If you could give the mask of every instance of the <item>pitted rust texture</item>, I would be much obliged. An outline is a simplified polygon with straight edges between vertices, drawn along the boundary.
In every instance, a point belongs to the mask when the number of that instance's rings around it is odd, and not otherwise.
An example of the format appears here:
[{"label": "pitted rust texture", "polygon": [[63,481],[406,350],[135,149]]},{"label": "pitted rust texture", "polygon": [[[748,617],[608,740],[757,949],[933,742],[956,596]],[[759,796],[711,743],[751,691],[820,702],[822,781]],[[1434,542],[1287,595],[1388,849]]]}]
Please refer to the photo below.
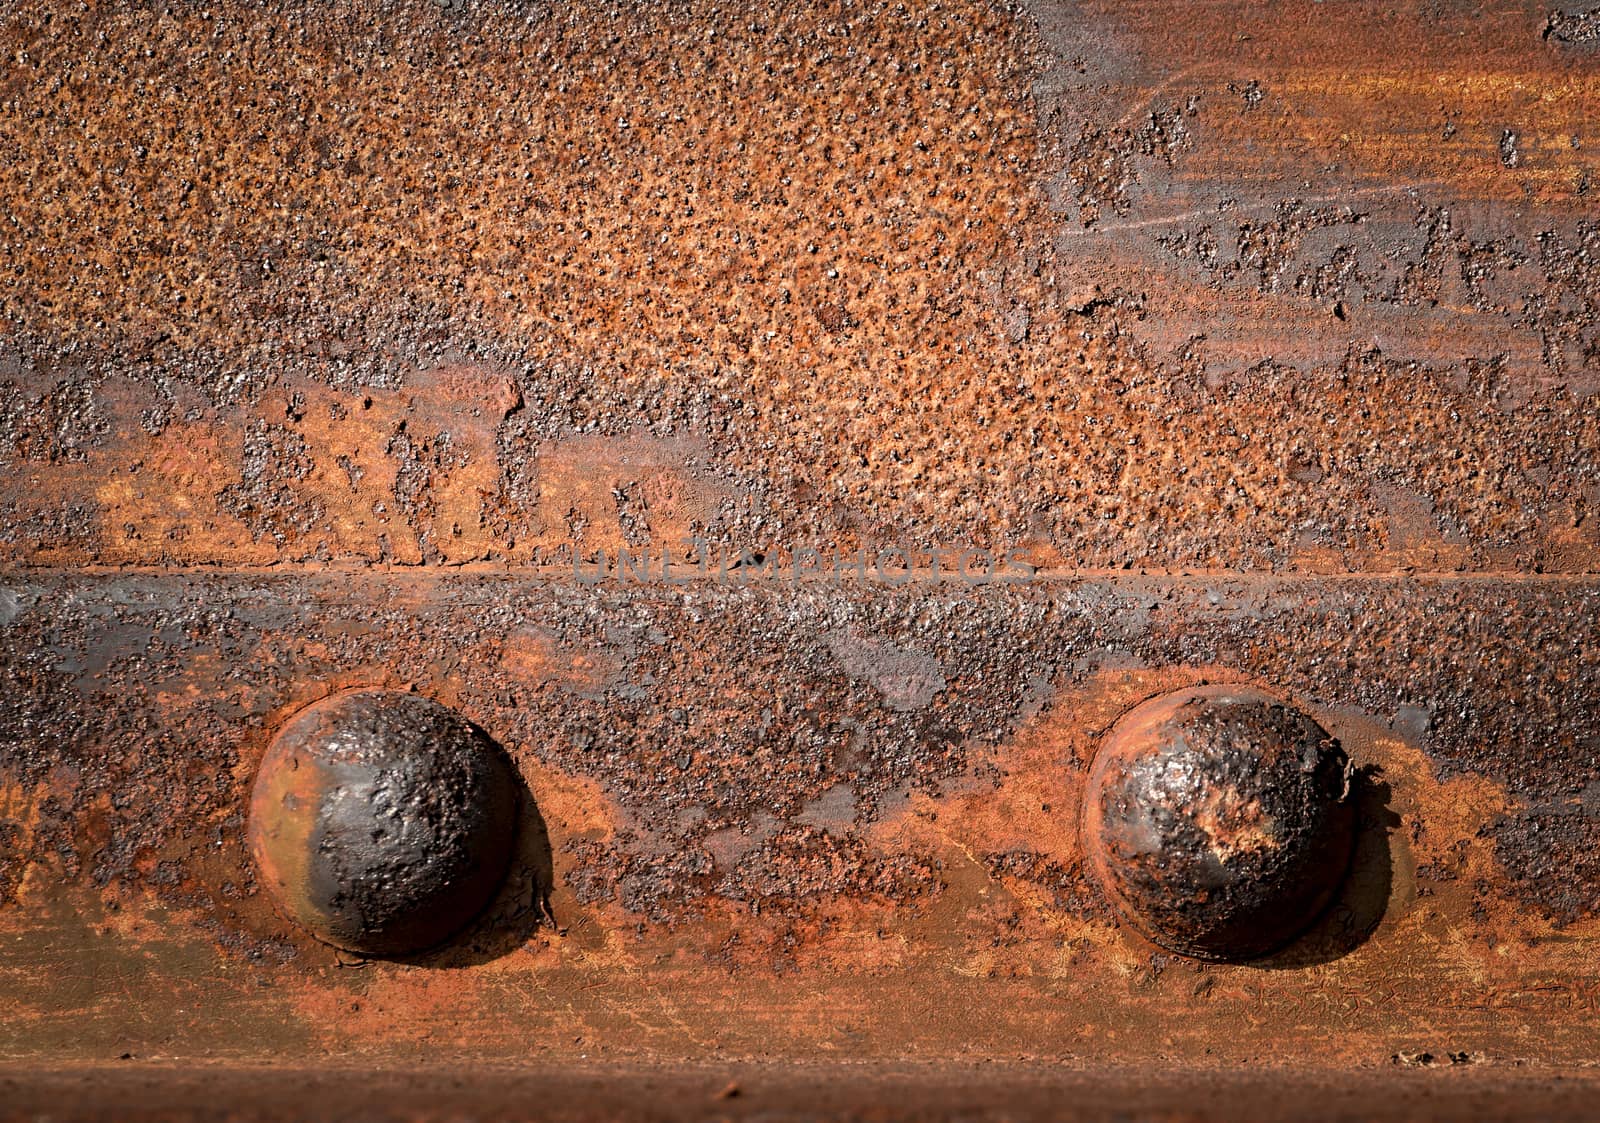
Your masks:
[{"label": "pitted rust texture", "polygon": [[[23,849],[12,849],[5,871],[14,884],[20,862],[49,861],[99,884],[140,879],[143,860],[172,842],[171,821],[146,815],[135,792],[202,822],[236,823],[253,760],[240,757],[239,725],[258,731],[313,683],[409,682],[446,699],[543,765],[596,783],[623,818],[611,843],[640,859],[692,855],[717,876],[677,893],[694,900],[716,883],[763,896],[726,878],[781,824],[813,820],[854,832],[920,792],[934,798],[952,781],[999,784],[994,755],[1062,684],[1092,681],[1104,667],[1223,667],[1411,730],[1443,777],[1480,776],[1537,808],[1581,799],[1596,777],[1588,747],[1600,726],[1586,653],[1595,645],[1596,593],[1586,582],[1344,580],[1055,582],[999,589],[796,590],[783,582],[733,589],[578,589],[479,574],[446,579],[242,577],[118,578],[113,601],[92,594],[98,579],[57,577],[17,588],[4,658],[13,689],[2,702],[7,774],[24,789],[61,777]],[[879,652],[913,651],[937,665],[943,685],[915,709],[897,703],[896,680],[875,680],[839,654],[840,634],[872,639]],[[71,827],[98,794],[111,795],[88,868]],[[202,694],[174,712],[172,697],[194,685]],[[1541,881],[1527,891],[1557,895],[1570,889]]]},{"label": "pitted rust texture", "polygon": [[258,770],[250,806],[249,843],[259,881],[288,916],[329,944],[368,955],[401,955],[432,947],[467,925],[496,894],[511,857],[516,826],[518,786],[500,750],[482,732],[431,699],[389,691],[359,691],[328,698],[295,715],[275,737]]},{"label": "pitted rust texture", "polygon": [[1276,949],[1306,928],[1336,894],[1349,867],[1356,833],[1351,766],[1338,742],[1308,716],[1264,692],[1246,687],[1214,687],[1179,691],[1145,703],[1121,719],[1096,756],[1085,793],[1084,846],[1096,874],[1125,915],[1154,941],[1181,954],[1242,961]]},{"label": "pitted rust texture", "polygon": [[[782,1026],[819,1025],[816,1048],[1062,1050],[1061,1018],[1112,1019],[1125,1030],[1113,1054],[1173,1038],[1176,1051],[1279,1049],[1354,993],[1388,993],[1341,1028],[1350,1057],[1403,1047],[1510,1056],[1576,1056],[1585,1021],[1552,1015],[1533,1045],[1505,1035],[1558,1002],[1589,1011],[1600,987],[1585,963],[1597,898],[1585,854],[1600,714],[1593,661],[1600,594],[1583,579],[1050,579],[1004,588],[918,581],[904,588],[754,582],[748,588],[576,585],[490,573],[12,577],[6,584],[0,758],[0,930],[29,933],[20,950],[96,941],[92,955],[152,988],[176,971],[202,1006],[220,1004],[318,1047],[523,1055],[530,1046],[683,1051],[685,1036],[758,1052]],[[344,981],[330,950],[275,916],[242,843],[248,791],[274,730],[329,689],[412,686],[496,735],[548,821],[549,920],[445,946],[427,969],[380,963]],[[1079,847],[1081,796],[1098,739],[1143,698],[1208,682],[1267,682],[1306,705],[1379,783],[1358,813],[1357,859],[1334,904],[1289,946],[1247,977],[1198,975],[1122,932]],[[6,1049],[54,1041],[50,1011],[74,1008],[74,1041],[113,1041],[130,1032],[90,981],[64,995],[37,993],[31,967],[0,978],[15,1013]],[[192,1045],[243,1055],[204,1020],[166,1029]],[[925,1016],[897,1022],[910,993]],[[1535,830],[1557,812],[1573,830]],[[745,1016],[725,1017],[730,986]],[[1252,1022],[1258,1002],[1285,1012]]]},{"label": "pitted rust texture", "polygon": [[743,905],[752,915],[809,916],[843,900],[875,905],[918,903],[943,891],[940,862],[919,854],[884,856],[873,852],[859,836],[840,836],[815,825],[785,826],[737,858],[730,869],[706,849],[640,859],[637,836],[620,837],[610,846],[592,842],[575,843],[569,850],[577,865],[568,879],[578,900],[593,904],[612,900],[655,921],[675,922],[687,906],[713,896]]},{"label": "pitted rust texture", "polygon": [[1564,44],[1600,45],[1600,7],[1585,9],[1558,9],[1550,12],[1544,32],[1546,38]]},{"label": "pitted rust texture", "polygon": [[691,5],[677,23],[643,5],[269,5],[12,5],[0,25],[8,72],[0,91],[0,189],[10,220],[0,236],[0,466],[23,485],[0,499],[0,555],[20,564],[563,561],[565,552],[704,538],[758,550],[785,541],[1017,545],[1043,565],[1349,571],[1594,571],[1599,523],[1600,232],[1593,219],[1600,90],[1588,53],[1540,40],[1541,5],[1200,4]]},{"label": "pitted rust texture", "polygon": [[[1003,1055],[1264,1062],[1296,1053],[1365,1064],[1419,1056],[1589,1061],[1599,1017],[1596,780],[1600,464],[1597,84],[1582,11],[1533,4],[1149,2],[1140,4],[640,5],[482,3],[26,3],[0,14],[0,476],[0,672],[0,999],[0,1052],[63,1057],[136,1051],[405,1057],[642,1054]],[[1252,967],[1179,962],[1127,938],[1084,864],[1074,827],[1096,738],[1151,693],[1247,679],[1301,700],[1377,780],[1359,801],[1352,875],[1310,932]],[[246,796],[273,729],[329,688],[417,688],[496,734],[551,823],[481,931],[429,959],[342,971],[333,952],[273,915],[244,848]],[[568,551],[679,547],[692,538],[756,550],[797,543],[1021,546],[1050,579],[1013,590],[572,587]],[[56,573],[36,565],[197,566],[162,576]],[[1220,568],[1325,575],[1282,580],[1203,573]]]}]

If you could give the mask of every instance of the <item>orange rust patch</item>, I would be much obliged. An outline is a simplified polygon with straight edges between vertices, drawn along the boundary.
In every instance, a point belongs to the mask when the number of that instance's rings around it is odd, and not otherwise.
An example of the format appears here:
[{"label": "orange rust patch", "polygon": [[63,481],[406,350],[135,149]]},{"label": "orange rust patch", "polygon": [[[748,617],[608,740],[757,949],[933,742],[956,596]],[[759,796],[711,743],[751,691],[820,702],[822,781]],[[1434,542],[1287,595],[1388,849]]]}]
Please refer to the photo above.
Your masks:
[{"label": "orange rust patch", "polygon": [[1280,842],[1273,832],[1274,823],[1271,817],[1263,815],[1258,800],[1243,801],[1235,790],[1228,788],[1216,788],[1208,791],[1200,804],[1196,807],[1193,818],[1196,826],[1207,834],[1210,848],[1219,861],[1227,861],[1236,856],[1277,848]]}]

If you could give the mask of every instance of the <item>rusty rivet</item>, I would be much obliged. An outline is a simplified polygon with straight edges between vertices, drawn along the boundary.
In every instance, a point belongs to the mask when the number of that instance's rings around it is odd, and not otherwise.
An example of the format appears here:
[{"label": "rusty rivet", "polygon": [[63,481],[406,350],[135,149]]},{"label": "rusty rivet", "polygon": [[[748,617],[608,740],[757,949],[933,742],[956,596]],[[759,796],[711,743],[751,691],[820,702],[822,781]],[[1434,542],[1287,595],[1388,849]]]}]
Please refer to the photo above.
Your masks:
[{"label": "rusty rivet", "polygon": [[1329,902],[1349,870],[1355,834],[1351,766],[1339,743],[1307,714],[1256,688],[1234,685],[1185,689],[1149,700],[1125,715],[1108,735],[1092,766],[1085,798],[1084,843],[1088,862],[1122,914],[1151,940],[1173,951],[1205,959],[1244,960],[1275,950],[1305,929]]},{"label": "rusty rivet", "polygon": [[490,901],[506,872],[515,837],[518,784],[502,751],[486,735],[447,707],[419,695],[373,690],[334,695],[298,713],[277,733],[260,766],[250,803],[249,842],[259,877],[284,913],[324,942],[365,955],[395,956],[434,946],[465,926]]}]

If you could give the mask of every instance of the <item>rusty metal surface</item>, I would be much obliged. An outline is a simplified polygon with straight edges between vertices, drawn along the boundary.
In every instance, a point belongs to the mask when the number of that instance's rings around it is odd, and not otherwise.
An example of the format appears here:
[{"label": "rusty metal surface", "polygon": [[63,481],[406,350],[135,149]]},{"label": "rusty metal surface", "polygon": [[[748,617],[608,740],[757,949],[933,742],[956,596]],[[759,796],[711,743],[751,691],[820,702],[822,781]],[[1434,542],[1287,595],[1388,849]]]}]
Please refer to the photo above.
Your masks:
[{"label": "rusty metal surface", "polygon": [[[1227,1068],[1289,1059],[1347,1068],[1586,1066],[1600,1044],[1600,521],[1600,50],[1594,10],[1532,3],[1079,3],[979,4],[39,3],[0,13],[0,674],[0,1055],[14,1060],[507,1061],[996,1058]],[[1216,683],[1266,690],[1308,713],[1359,768],[1352,869],[1308,934],[1250,964],[1202,963],[1143,942],[1086,867],[1079,827],[1088,772],[1106,732],[1147,698]],[[274,734],[309,703],[371,687],[439,701],[502,745],[526,794],[508,876],[483,914],[443,949],[380,962],[335,951],[274,911],[246,842],[250,790]]]},{"label": "rusty metal surface", "polygon": [[[1596,734],[1600,589],[1578,578],[1060,578],[1004,587],[721,585],[593,587],[506,574],[348,571],[319,574],[45,575],[14,583],[0,726],[21,735],[8,751],[7,1018],[0,1050],[248,1057],[258,1051],[399,1058],[690,1055],[1098,1057],[1133,1062],[1157,1052],[1230,1064],[1308,1052],[1331,1061],[1380,1065],[1401,1054],[1583,1064],[1594,1047],[1594,834],[1584,801]],[[1077,829],[1083,784],[1099,738],[1142,699],[1198,682],[1267,680],[1315,717],[1376,780],[1361,808],[1355,869],[1334,906],[1306,938],[1259,964],[1207,965],[1160,952],[1123,927],[1083,867]],[[411,687],[450,706],[505,744],[548,827],[548,841],[520,854],[503,895],[468,936],[420,962],[341,968],[346,959],[276,915],[245,854],[244,815],[250,782],[277,726],[321,694],[354,686]]]},{"label": "rusty metal surface", "polygon": [[413,563],[506,560],[697,535],[756,548],[775,541],[1023,544],[1043,565],[1592,570],[1595,553],[1597,266],[1595,107],[1600,91],[1592,49],[1547,36],[1544,4],[1193,4],[906,8],[523,5],[13,6],[4,22],[4,234],[0,430],[12,476],[0,546],[15,563],[264,563],[345,558]]},{"label": "rusty metal surface", "polygon": [[711,1119],[808,1120],[1128,1120],[1195,1123],[1267,1116],[1318,1121],[1362,1120],[1383,1123],[1422,1118],[1472,1123],[1487,1118],[1534,1121],[1581,1117],[1591,1109],[1593,1082],[1542,1075],[1459,1070],[1312,1074],[1293,1084],[1264,1073],[1225,1072],[1175,1073],[1169,1069],[1091,1073],[1011,1064],[768,1065],[722,1064],[531,1066],[516,1070],[454,1066],[432,1072],[379,1072],[332,1063],[308,1069],[252,1068],[198,1069],[159,1064],[65,1069],[40,1076],[0,1068],[0,1119],[61,1118],[63,1105],[77,1105],[71,1117],[147,1121],[302,1118],[309,1104],[321,1104],[329,1117],[379,1121],[544,1119],[566,1121]]}]

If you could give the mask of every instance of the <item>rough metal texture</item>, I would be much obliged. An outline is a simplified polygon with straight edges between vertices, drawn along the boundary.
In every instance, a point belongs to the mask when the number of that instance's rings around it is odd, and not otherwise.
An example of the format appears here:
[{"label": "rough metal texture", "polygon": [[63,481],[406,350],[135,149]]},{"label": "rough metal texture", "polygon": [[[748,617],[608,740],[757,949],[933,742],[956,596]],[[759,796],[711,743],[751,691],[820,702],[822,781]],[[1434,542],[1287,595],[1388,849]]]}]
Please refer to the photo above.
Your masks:
[{"label": "rough metal texture", "polygon": [[[0,639],[0,1054],[37,1059],[382,1060],[995,1057],[1216,1067],[1308,1058],[1333,1066],[1588,1064],[1600,1026],[1600,518],[1600,80],[1587,4],[1194,0],[761,4],[18,1],[0,22]],[[1204,683],[1261,683],[1297,701],[1365,771],[1351,876],[1311,931],[1258,964],[1208,964],[1154,951],[1128,931],[1085,866],[1078,830],[1085,773],[1099,738],[1143,698]],[[331,689],[416,689],[491,733],[532,791],[506,881],[477,924],[431,953],[359,967],[274,914],[244,848],[248,791],[275,728]],[[914,552],[915,579],[581,582],[570,558],[626,550],[682,560],[693,544],[781,560],[792,543]],[[1032,582],[969,588],[931,549],[1016,549],[1041,570]]]},{"label": "rough metal texture", "polygon": [[393,692],[356,691],[320,701],[291,719],[273,740],[258,770],[250,805],[249,844],[259,880],[286,914],[334,946],[365,954],[396,955],[427,949],[464,927],[494,896],[513,853],[518,784],[499,749],[468,723],[431,699]]},{"label": "rough metal texture", "polygon": [[997,1123],[1075,1123],[1135,1119],[1152,1123],[1232,1123],[1243,1118],[1290,1118],[1316,1123],[1411,1123],[1422,1118],[1434,1123],[1533,1123],[1582,1118],[1591,1110],[1596,1081],[1535,1074],[1464,1070],[1313,1073],[1290,1079],[1271,1072],[1176,1072],[1169,1066],[1114,1073],[994,1063],[771,1065],[535,1065],[519,1070],[458,1066],[423,1072],[355,1070],[334,1064],[299,1070],[135,1065],[36,1073],[0,1068],[0,1119],[36,1123],[40,1117],[170,1123],[216,1119],[221,1104],[228,1120],[303,1118],[313,1109],[332,1119],[358,1118],[376,1123],[551,1121],[555,1123],[600,1123],[635,1117],[664,1123],[740,1120],[781,1123],[820,1119],[866,1123],[887,1121],[993,1120]]},{"label": "rough metal texture", "polygon": [[1594,55],[1543,35],[1543,5],[1169,3],[688,5],[671,17],[651,5],[281,2],[268,5],[10,4],[3,20],[0,255],[0,462],[21,485],[0,498],[0,559],[44,563],[521,562],[694,535],[758,549],[779,541],[1021,545],[1042,565],[1588,572],[1596,556],[1600,251]]},{"label": "rough metal texture", "polygon": [[1351,767],[1338,743],[1308,716],[1262,691],[1237,687],[1211,687],[1180,691],[1143,703],[1123,718],[1098,752],[1085,789],[1084,848],[1088,861],[1124,914],[1159,944],[1183,954],[1240,961],[1272,951],[1309,926],[1337,892],[1349,867],[1356,830]]},{"label": "rough metal texture", "polygon": [[[406,573],[83,575],[38,573],[10,583],[0,727],[7,730],[6,973],[0,1051],[78,1056],[363,1057],[394,1063],[471,1058],[729,1057],[856,1058],[994,1056],[1135,1065],[1159,1053],[1201,1064],[1261,1064],[1290,1054],[1358,1066],[1458,1055],[1473,1063],[1577,1064],[1593,1050],[1596,999],[1594,834],[1584,797],[1600,722],[1600,591],[1584,578],[1060,577],[1013,586],[818,584],[580,586],[536,574]],[[1357,854],[1340,896],[1306,935],[1260,964],[1204,964],[1158,952],[1126,929],[1084,865],[1079,833],[1083,786],[1100,738],[1144,698],[1209,682],[1264,682],[1302,702],[1374,782],[1358,802]],[[342,969],[340,956],[275,914],[244,849],[244,808],[259,761],[281,723],[331,688],[409,685],[495,734],[532,790],[549,831],[528,830],[504,890],[470,932],[418,961]]]}]

